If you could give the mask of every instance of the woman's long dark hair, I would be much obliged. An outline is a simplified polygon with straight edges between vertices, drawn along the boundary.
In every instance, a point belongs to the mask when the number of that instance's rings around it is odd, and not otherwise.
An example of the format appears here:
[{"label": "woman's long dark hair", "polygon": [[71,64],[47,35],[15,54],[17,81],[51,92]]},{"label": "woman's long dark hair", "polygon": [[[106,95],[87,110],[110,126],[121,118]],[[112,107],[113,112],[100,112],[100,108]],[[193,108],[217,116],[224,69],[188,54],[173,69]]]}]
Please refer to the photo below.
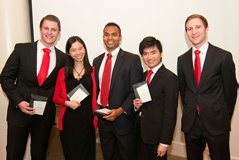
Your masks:
[{"label": "woman's long dark hair", "polygon": [[90,75],[92,71],[92,68],[89,62],[87,49],[85,44],[83,40],[79,37],[77,36],[73,36],[71,37],[67,40],[65,50],[66,54],[68,54],[68,57],[66,61],[65,72],[65,76],[67,80],[70,75],[73,75],[74,63],[74,59],[70,56],[70,52],[69,51],[73,43],[78,42],[82,44],[85,50],[85,55],[83,60],[83,64],[85,69],[85,75]]}]

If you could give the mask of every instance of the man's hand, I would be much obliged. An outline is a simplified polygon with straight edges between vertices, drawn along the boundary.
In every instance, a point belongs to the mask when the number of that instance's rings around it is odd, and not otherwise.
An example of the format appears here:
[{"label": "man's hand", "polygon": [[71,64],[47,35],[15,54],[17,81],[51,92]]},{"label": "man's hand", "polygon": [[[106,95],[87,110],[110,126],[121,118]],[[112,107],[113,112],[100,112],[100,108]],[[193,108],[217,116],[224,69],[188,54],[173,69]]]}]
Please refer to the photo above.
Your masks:
[{"label": "man's hand", "polygon": [[162,146],[164,145],[159,144],[157,150],[157,156],[161,157],[165,155],[167,151],[168,147]]},{"label": "man's hand", "polygon": [[113,121],[124,112],[123,108],[122,107],[118,107],[120,108],[110,110],[107,114],[107,116],[106,114],[103,118],[109,121]]},{"label": "man's hand", "polygon": [[137,98],[133,100],[133,104],[135,107],[135,108],[139,109],[143,104],[142,100],[138,98]]},{"label": "man's hand", "polygon": [[34,115],[35,111],[36,110],[32,107],[31,107],[29,103],[25,101],[21,101],[18,105],[18,108],[24,113],[30,115]]}]

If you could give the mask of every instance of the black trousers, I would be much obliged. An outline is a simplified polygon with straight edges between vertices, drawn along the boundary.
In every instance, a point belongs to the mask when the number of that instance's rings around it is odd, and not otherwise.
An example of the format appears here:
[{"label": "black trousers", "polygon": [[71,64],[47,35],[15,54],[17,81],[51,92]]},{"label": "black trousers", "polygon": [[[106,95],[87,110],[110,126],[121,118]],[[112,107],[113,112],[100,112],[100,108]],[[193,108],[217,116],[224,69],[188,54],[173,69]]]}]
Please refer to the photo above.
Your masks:
[{"label": "black trousers", "polygon": [[205,128],[201,119],[200,116],[197,116],[193,127],[190,132],[185,134],[186,146],[187,156],[187,160],[203,160],[203,153],[207,143],[209,148],[210,156],[211,160],[230,160],[229,138],[229,133],[224,134],[220,135],[213,135],[209,134]]},{"label": "black trousers", "polygon": [[136,154],[135,149],[136,151],[136,138],[134,133],[133,132],[133,128],[131,132],[125,135],[120,135],[115,131],[114,127],[113,122],[108,121],[101,118],[99,118],[99,134],[104,160],[135,160]]},{"label": "black trousers", "polygon": [[15,126],[9,123],[8,122],[7,139],[7,148],[6,146],[7,152],[7,160],[23,160],[24,154],[25,154],[26,146],[29,134],[30,132],[31,138],[31,147],[30,145],[31,150],[31,154],[32,160],[45,160],[46,158],[46,153],[48,146],[48,142],[50,135],[51,131],[51,127],[43,128],[38,124],[34,122],[22,127]]},{"label": "black trousers", "polygon": [[167,160],[167,152],[163,157],[159,157],[157,156],[157,152],[158,144],[157,143],[153,144],[145,144],[142,139],[141,134],[141,126],[140,122],[141,122],[140,116],[137,120],[137,160]]}]

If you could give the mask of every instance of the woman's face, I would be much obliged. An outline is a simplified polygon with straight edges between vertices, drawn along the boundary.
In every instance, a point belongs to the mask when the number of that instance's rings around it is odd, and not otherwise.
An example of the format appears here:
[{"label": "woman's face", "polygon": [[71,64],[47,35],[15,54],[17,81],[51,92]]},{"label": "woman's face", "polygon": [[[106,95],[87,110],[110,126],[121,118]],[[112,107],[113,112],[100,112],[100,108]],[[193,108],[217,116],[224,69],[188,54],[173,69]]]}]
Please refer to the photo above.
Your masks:
[{"label": "woman's face", "polygon": [[75,62],[83,62],[83,60],[85,55],[85,51],[86,53],[84,46],[79,42],[78,41],[74,42],[71,46],[70,50],[69,48],[69,53],[72,58],[73,58]]}]

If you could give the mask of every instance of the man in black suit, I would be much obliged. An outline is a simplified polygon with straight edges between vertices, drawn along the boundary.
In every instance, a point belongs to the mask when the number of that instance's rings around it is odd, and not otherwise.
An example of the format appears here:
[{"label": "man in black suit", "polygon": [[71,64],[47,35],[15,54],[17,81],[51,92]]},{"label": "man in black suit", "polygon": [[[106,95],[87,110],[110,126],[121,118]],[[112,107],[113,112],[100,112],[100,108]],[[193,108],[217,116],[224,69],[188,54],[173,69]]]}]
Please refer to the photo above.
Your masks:
[{"label": "man in black suit", "polygon": [[[104,159],[105,160],[133,160],[135,155],[135,136],[133,133],[133,127],[135,116],[132,104],[134,97],[132,85],[140,81],[142,77],[142,68],[139,56],[136,55],[123,50],[119,47],[121,40],[121,30],[119,26],[115,23],[112,22],[105,25],[103,32],[103,40],[105,45],[106,51],[94,59],[93,64],[95,68],[95,74],[99,92],[98,101],[100,108],[104,107],[112,110],[106,114],[103,118],[99,118],[99,133]],[[103,77],[103,73],[105,69],[105,64],[107,60],[107,55],[112,55],[111,62],[111,68],[110,83],[102,85],[105,81],[102,81]],[[108,97],[106,100],[106,104],[103,104],[103,91],[106,86],[109,85]]]},{"label": "man in black suit", "polygon": [[[150,94],[151,96],[151,101],[143,103],[143,101],[139,98],[134,99],[133,103],[137,112],[137,160],[167,160],[167,150],[172,141],[175,126],[176,122],[176,118],[178,99],[178,85],[177,76],[172,72],[165,67],[162,62],[162,46],[159,40],[153,37],[145,37],[141,42],[139,46],[139,51],[145,64],[149,67],[150,70],[145,72],[144,79],[147,80]],[[152,70],[152,73],[149,77],[149,74]]]},{"label": "man in black suit", "polygon": [[231,120],[237,96],[237,82],[235,74],[235,67],[231,53],[215,46],[211,44],[207,41],[208,23],[206,19],[202,15],[194,14],[188,17],[185,22],[185,29],[187,37],[193,46],[184,54],[178,57],[178,71],[179,85],[183,107],[182,126],[182,130],[185,134],[187,154],[188,160],[203,159],[203,152],[207,142],[209,149],[211,160],[230,160],[229,140]]},{"label": "man in black suit", "polygon": [[[65,63],[65,54],[56,48],[54,46],[60,34],[61,28],[59,19],[53,15],[47,15],[40,21],[40,33],[41,37],[39,41],[31,43],[16,44],[14,49],[7,61],[1,73],[0,80],[3,90],[6,94],[9,100],[7,119],[8,124],[7,141],[7,160],[16,160],[23,159],[26,147],[26,143],[30,132],[31,137],[31,155],[33,160],[44,160],[46,157],[46,151],[48,146],[48,142],[52,126],[55,120],[55,106],[52,100],[56,78],[58,71]],[[47,77],[43,83],[39,83],[38,78],[43,57],[43,52],[44,48],[50,48],[48,73]],[[34,114],[36,111],[31,102],[33,97],[31,95],[33,94],[39,96],[47,97],[48,98],[46,102],[42,101],[43,107],[45,107],[43,115]],[[36,101],[33,101],[35,105]]]}]

